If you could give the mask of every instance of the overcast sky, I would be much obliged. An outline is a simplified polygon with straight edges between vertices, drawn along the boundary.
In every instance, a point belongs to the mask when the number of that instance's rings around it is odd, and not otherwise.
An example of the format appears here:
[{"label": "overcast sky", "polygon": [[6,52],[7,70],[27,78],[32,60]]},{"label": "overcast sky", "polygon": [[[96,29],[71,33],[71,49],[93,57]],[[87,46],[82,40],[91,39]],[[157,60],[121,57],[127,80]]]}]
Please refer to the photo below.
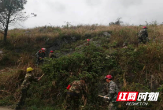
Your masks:
[{"label": "overcast sky", "polygon": [[[60,26],[65,25],[67,21],[68,22],[72,25],[85,24],[96,24],[107,25],[111,22],[113,22],[118,18],[122,18],[121,20],[126,24],[134,25],[145,24],[145,20],[146,21],[150,23],[156,20],[159,24],[163,22],[163,0],[26,0],[28,1],[26,5],[25,6],[25,10],[28,14],[32,13],[36,13],[38,17],[34,17],[30,18],[24,22],[22,23],[18,23],[21,25],[25,28],[31,28],[41,26],[49,25],[56,26]],[[18,25],[16,25],[16,27],[21,27]]]}]

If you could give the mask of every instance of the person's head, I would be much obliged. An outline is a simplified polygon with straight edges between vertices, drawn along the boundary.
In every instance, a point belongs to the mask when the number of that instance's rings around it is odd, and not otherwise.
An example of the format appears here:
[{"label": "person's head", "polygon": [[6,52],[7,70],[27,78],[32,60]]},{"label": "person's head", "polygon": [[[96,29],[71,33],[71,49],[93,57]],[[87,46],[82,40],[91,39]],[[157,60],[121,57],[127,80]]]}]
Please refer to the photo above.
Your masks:
[{"label": "person's head", "polygon": [[106,75],[105,78],[106,82],[108,82],[108,83],[113,79],[112,75]]},{"label": "person's head", "polygon": [[34,69],[30,67],[29,66],[26,70],[27,73],[31,73]]},{"label": "person's head", "polygon": [[145,26],[143,26],[143,29],[147,29],[147,27]]},{"label": "person's head", "polygon": [[89,40],[91,39],[87,39],[87,42],[91,41]]},{"label": "person's head", "polygon": [[54,53],[53,49],[52,51],[51,49],[50,53]]},{"label": "person's head", "polygon": [[81,82],[85,83],[87,78],[85,77],[81,77],[83,78],[79,78]]},{"label": "person's head", "polygon": [[85,83],[85,80],[80,80],[81,83]]},{"label": "person's head", "polygon": [[41,51],[44,52],[46,51],[46,48],[41,48]]}]

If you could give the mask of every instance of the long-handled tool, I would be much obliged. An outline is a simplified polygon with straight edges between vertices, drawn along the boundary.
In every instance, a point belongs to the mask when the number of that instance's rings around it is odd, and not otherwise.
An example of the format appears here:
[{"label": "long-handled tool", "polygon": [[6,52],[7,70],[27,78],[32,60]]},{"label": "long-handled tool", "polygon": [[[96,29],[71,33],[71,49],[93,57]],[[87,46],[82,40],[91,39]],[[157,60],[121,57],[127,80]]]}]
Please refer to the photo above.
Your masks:
[{"label": "long-handled tool", "polygon": [[43,74],[42,76],[37,79],[39,80],[45,75]]},{"label": "long-handled tool", "polygon": [[104,98],[108,98],[110,97],[103,96],[101,95],[97,95],[100,97]]}]

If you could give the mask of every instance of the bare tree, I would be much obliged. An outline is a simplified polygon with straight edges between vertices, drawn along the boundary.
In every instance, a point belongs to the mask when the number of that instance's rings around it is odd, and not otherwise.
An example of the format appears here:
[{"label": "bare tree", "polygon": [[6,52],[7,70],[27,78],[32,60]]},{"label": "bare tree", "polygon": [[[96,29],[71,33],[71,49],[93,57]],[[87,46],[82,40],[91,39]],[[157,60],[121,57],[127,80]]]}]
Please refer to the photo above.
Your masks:
[{"label": "bare tree", "polygon": [[9,26],[9,24],[14,23],[17,21],[23,21],[28,18],[28,17],[23,14],[26,13],[22,11],[24,8],[24,4],[26,4],[27,0],[0,0],[0,30],[2,31],[1,34],[3,31],[4,37],[4,41],[6,44],[7,38],[7,34]]}]

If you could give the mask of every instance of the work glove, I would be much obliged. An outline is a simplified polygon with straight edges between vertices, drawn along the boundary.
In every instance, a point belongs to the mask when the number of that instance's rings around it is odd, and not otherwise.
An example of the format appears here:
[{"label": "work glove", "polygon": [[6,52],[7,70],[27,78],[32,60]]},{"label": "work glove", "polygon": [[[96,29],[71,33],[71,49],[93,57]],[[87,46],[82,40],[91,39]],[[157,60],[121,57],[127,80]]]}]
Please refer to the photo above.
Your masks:
[{"label": "work glove", "polygon": [[106,96],[102,97],[105,98],[106,98]]},{"label": "work glove", "polygon": [[110,97],[103,96],[105,97],[103,98],[110,100]]}]

